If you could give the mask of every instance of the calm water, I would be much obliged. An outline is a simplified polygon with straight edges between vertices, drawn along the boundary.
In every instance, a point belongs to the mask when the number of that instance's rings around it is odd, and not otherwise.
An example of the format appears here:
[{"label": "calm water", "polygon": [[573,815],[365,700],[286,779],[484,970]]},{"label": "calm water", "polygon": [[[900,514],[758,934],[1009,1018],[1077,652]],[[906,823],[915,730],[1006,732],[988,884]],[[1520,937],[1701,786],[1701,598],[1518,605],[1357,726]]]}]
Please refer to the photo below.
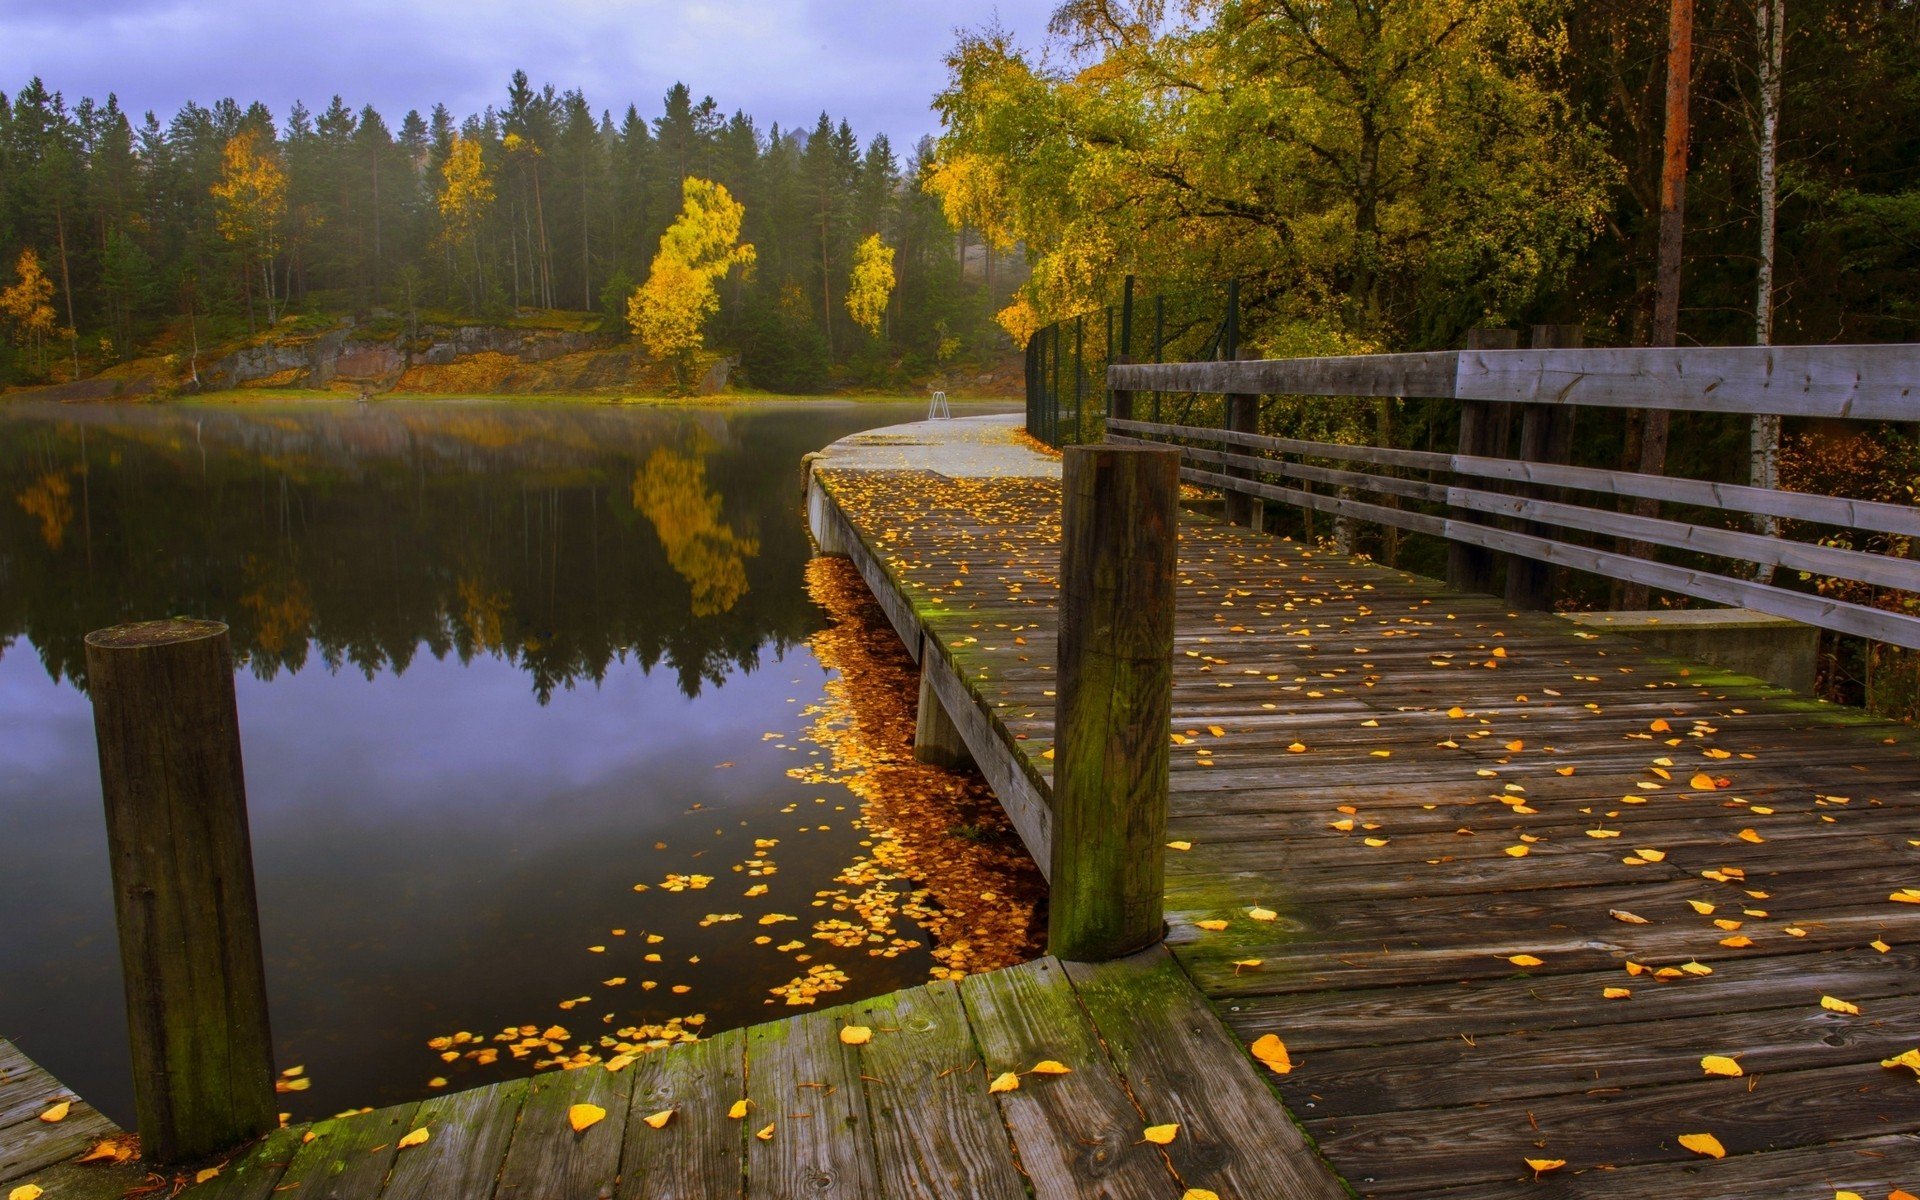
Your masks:
[{"label": "calm water", "polygon": [[[477,402],[428,404],[102,407],[0,405],[0,959],[0,1032],[123,1124],[131,1122],[123,1009],[81,640],[90,629],[177,613],[231,623],[278,1063],[304,1065],[314,1083],[280,1098],[300,1118],[428,1094],[434,1076],[457,1088],[527,1070],[496,1040],[500,1063],[440,1059],[429,1039],[561,1025],[567,1054],[617,1032],[702,1015],[708,1031],[795,1012],[769,991],[829,961],[852,977],[830,1003],[925,980],[931,960],[924,946],[886,959],[809,943],[816,896],[860,853],[848,791],[792,777],[822,753],[799,735],[827,677],[804,643],[824,619],[805,592],[800,456],[846,433],[921,416],[923,406],[832,404],[677,410]],[[710,876],[708,885],[671,890],[676,877]]]}]

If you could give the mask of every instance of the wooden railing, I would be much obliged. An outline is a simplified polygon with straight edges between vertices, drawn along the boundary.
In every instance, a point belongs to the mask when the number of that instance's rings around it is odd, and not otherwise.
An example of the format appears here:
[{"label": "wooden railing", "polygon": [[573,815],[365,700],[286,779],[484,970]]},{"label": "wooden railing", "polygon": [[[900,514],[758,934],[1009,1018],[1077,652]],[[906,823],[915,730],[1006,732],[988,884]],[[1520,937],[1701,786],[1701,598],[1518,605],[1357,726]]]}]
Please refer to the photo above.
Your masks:
[{"label": "wooden railing", "polygon": [[[1920,535],[1920,507],[1565,464],[1565,436],[1548,435],[1561,414],[1582,406],[1865,421],[1920,422],[1920,344],[1672,349],[1477,350],[1323,358],[1115,365],[1106,372],[1112,399],[1106,437],[1117,444],[1173,444],[1182,450],[1182,478],[1190,483],[1447,539],[1457,552],[1560,565],[1703,600],[1740,606],[1912,649],[1920,649],[1920,617],[1752,579],[1754,564],[1896,590],[1920,605],[1920,564],[1908,558],[1627,511],[1600,502],[1605,497],[1661,501],[1745,517],[1763,517],[1910,537]],[[1457,454],[1260,435],[1245,415],[1261,395],[1451,399],[1462,402],[1461,445]],[[1133,420],[1135,392],[1212,394],[1227,397],[1227,429]],[[1659,561],[1650,548],[1663,547],[1744,565],[1736,570]],[[1509,455],[1506,415],[1522,415],[1521,453]],[[1490,576],[1469,564],[1449,575],[1468,586]]]}]

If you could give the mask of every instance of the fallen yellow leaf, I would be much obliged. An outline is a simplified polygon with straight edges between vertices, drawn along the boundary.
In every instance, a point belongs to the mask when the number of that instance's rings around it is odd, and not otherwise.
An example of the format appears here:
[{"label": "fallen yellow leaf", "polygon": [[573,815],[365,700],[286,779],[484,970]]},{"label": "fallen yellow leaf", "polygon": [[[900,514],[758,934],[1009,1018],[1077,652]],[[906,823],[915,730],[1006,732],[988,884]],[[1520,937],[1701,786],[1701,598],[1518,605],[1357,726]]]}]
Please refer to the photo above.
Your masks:
[{"label": "fallen yellow leaf", "polygon": [[852,1046],[862,1045],[871,1041],[872,1031],[870,1027],[855,1025],[842,1027],[839,1033],[839,1039],[844,1044]]},{"label": "fallen yellow leaf", "polygon": [[770,1123],[755,1132],[755,1138],[764,1141],[771,1141],[774,1135],[775,1123]]},{"label": "fallen yellow leaf", "polygon": [[730,1107],[727,1114],[728,1118],[737,1120],[742,1119],[747,1115],[751,1103],[746,1099],[742,1098],[734,1102]]},{"label": "fallen yellow leaf", "polygon": [[1862,1011],[1857,1005],[1831,996],[1822,995],[1820,1005],[1823,1009],[1847,1015],[1859,1015]]},{"label": "fallen yellow leaf", "polygon": [[1228,921],[1220,919],[1203,919],[1193,922],[1197,928],[1208,931],[1220,931],[1228,928]]},{"label": "fallen yellow leaf", "polygon": [[1735,1077],[1742,1076],[1744,1072],[1739,1063],[1730,1057],[1718,1055],[1706,1055],[1701,1060],[1702,1069],[1709,1075]]},{"label": "fallen yellow leaf", "polygon": [[1525,845],[1516,845],[1505,848],[1504,853],[1509,856],[1517,858],[1527,856],[1529,852],[1529,847]]},{"label": "fallen yellow leaf", "polygon": [[1537,1175],[1556,1170],[1566,1166],[1566,1160],[1558,1159],[1547,1159],[1525,1158],[1525,1162]]},{"label": "fallen yellow leaf", "polygon": [[215,1166],[204,1168],[196,1172],[194,1179],[195,1185],[204,1184],[217,1177],[221,1171],[221,1166]]},{"label": "fallen yellow leaf", "polygon": [[645,1124],[654,1129],[661,1129],[671,1120],[676,1110],[671,1108],[650,1114],[642,1118]]},{"label": "fallen yellow leaf", "polygon": [[1695,790],[1708,791],[1714,790],[1720,786],[1714,778],[1704,772],[1700,772],[1693,775],[1689,781],[1689,786]]},{"label": "fallen yellow leaf", "polygon": [[1889,896],[1890,901],[1899,903],[1920,904],[1920,888],[1907,887],[1899,889]]},{"label": "fallen yellow leaf", "polygon": [[991,1081],[989,1088],[989,1093],[1001,1093],[1016,1090],[1020,1087],[1020,1079],[1017,1073],[1008,1071],[1001,1074]]},{"label": "fallen yellow leaf", "polygon": [[1178,851],[1187,851],[1191,849],[1192,845],[1191,841],[1181,840],[1166,842],[1168,848]]},{"label": "fallen yellow leaf", "polygon": [[1157,1145],[1167,1145],[1175,1139],[1179,1129],[1178,1122],[1146,1127],[1143,1133],[1143,1138],[1147,1141]]},{"label": "fallen yellow leaf", "polygon": [[1269,922],[1277,919],[1277,911],[1257,906],[1247,910],[1247,914],[1250,919],[1257,921]]},{"label": "fallen yellow leaf", "polygon": [[605,1108],[589,1103],[571,1105],[568,1111],[568,1122],[575,1133],[582,1132],[603,1120],[607,1114]]},{"label": "fallen yellow leaf", "polygon": [[27,1183],[16,1187],[9,1191],[7,1200],[39,1200],[44,1194],[43,1189],[31,1183]]},{"label": "fallen yellow leaf", "polygon": [[428,1127],[421,1127],[406,1134],[397,1142],[397,1148],[402,1149],[420,1146],[424,1144],[429,1140],[430,1132]]},{"label": "fallen yellow leaf", "polygon": [[1631,989],[1610,986],[1603,988],[1603,998],[1612,999],[1622,999],[1631,997]]},{"label": "fallen yellow leaf", "polygon": [[1681,1146],[1695,1153],[1716,1159],[1725,1158],[1725,1149],[1716,1137],[1709,1133],[1681,1134],[1678,1139]]},{"label": "fallen yellow leaf", "polygon": [[1045,1075],[1062,1075],[1071,1073],[1071,1068],[1056,1060],[1048,1060],[1039,1061],[1031,1068],[1029,1073]]},{"label": "fallen yellow leaf", "polygon": [[1533,967],[1543,965],[1543,960],[1530,954],[1523,953],[1510,956],[1506,960],[1513,964],[1522,967]]},{"label": "fallen yellow leaf", "polygon": [[1253,1056],[1277,1074],[1289,1074],[1293,1068],[1288,1050],[1281,1039],[1276,1035],[1269,1033],[1262,1036],[1252,1043],[1250,1049]]},{"label": "fallen yellow leaf", "polygon": [[1197,1187],[1192,1187],[1183,1192],[1180,1200],[1220,1200],[1218,1194],[1210,1190]]},{"label": "fallen yellow leaf", "polygon": [[72,1101],[63,1100],[54,1104],[39,1114],[39,1120],[48,1123],[56,1123],[62,1121],[68,1116]]}]

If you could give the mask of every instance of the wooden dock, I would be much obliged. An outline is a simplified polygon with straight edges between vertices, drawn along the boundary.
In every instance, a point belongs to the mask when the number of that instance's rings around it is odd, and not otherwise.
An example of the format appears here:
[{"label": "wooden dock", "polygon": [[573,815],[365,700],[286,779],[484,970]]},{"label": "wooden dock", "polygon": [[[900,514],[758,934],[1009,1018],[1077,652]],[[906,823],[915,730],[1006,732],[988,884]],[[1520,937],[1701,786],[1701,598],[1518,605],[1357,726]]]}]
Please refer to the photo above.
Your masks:
[{"label": "wooden dock", "polygon": [[[1319,1148],[1360,1195],[1787,1197],[1920,1190],[1920,1083],[1914,1070],[1880,1064],[1920,1045],[1920,905],[1895,899],[1920,886],[1920,770],[1912,731],[1584,631],[1547,614],[1512,614],[1497,600],[1196,517],[1181,526],[1171,821],[1166,881],[1172,954],[1244,1044],[1278,1033],[1297,1064],[1277,1085]],[[884,468],[816,463],[815,526],[856,561],[945,699],[959,681],[975,712],[954,717],[1031,843],[1043,839],[1052,716],[1059,487],[1043,478],[964,477],[931,445]],[[1709,1159],[1680,1140],[1710,1133],[1726,1156]],[[1732,1058],[1739,1077],[1709,1075],[1706,1056]],[[928,444],[950,435],[919,425]]]},{"label": "wooden dock", "polygon": [[[1178,1197],[1196,1187],[1227,1197],[1334,1200],[1346,1194],[1313,1155],[1247,1057],[1163,948],[1094,967],[1042,960],[952,983],[936,983],[640,1056],[617,1071],[601,1066],[562,1071],[279,1131],[220,1166],[218,1174],[182,1193],[197,1200],[263,1200],[281,1194],[316,1200],[558,1200],[751,1197]],[[114,1128],[80,1104],[58,1125],[36,1120],[52,1099],[71,1095],[16,1054],[0,1061],[22,1064],[0,1086],[0,1192],[29,1182],[44,1188],[47,1200],[118,1197],[147,1178],[137,1165],[97,1167],[65,1163]],[[1148,1126],[1179,1126],[1164,1147],[1146,1139]],[[594,1121],[578,1129],[582,1104]]]},{"label": "wooden dock", "polygon": [[[1472,595],[1195,516],[1181,525],[1165,946],[1100,966],[1040,961],[716,1036],[607,1067],[558,1072],[276,1132],[183,1193],[197,1199],[443,1197],[478,1200],[739,1196],[1337,1197],[1346,1196],[1805,1198],[1920,1191],[1920,1072],[1897,1061],[1920,1046],[1920,768],[1911,732]],[[1060,503],[1050,463],[1001,423],[963,419],[849,438],[812,465],[809,513],[823,547],[853,559],[1040,863],[1048,861]],[[67,1092],[0,1045],[0,1192],[33,1183],[50,1199],[119,1196],[152,1183],[138,1165],[67,1162],[113,1127],[79,1103],[58,1123],[38,1116]],[[1284,1040],[1292,1069],[1272,1072],[1246,1050],[1266,1033]]]}]

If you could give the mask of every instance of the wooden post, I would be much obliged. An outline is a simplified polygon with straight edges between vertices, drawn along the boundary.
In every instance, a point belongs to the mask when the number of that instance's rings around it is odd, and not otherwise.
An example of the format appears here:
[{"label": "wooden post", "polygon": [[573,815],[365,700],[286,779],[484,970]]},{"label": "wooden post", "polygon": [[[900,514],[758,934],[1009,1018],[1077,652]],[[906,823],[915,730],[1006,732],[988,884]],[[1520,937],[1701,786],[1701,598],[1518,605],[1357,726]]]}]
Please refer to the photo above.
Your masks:
[{"label": "wooden post", "polygon": [[[1131,353],[1132,331],[1134,312],[1134,275],[1128,274],[1124,281],[1121,317],[1121,339],[1118,354],[1112,357],[1112,362],[1118,364],[1128,364],[1132,362]],[[1133,420],[1134,393],[1129,390],[1112,390],[1111,395],[1111,417],[1123,420]]]},{"label": "wooden post", "polygon": [[94,713],[133,1061],[135,1106],[145,1159],[160,1165],[200,1160],[265,1133],[276,1125],[270,1033],[227,625],[209,621],[169,620],[119,626],[87,635],[85,657]]},{"label": "wooden post", "polygon": [[1066,450],[1063,466],[1063,520],[1048,951],[1068,960],[1103,961],[1137,951],[1163,938],[1163,869],[1168,785],[1179,454],[1175,449],[1104,445]]},{"label": "wooden post", "polygon": [[[1505,456],[1510,434],[1510,405],[1489,401],[1462,401],[1460,407],[1460,427],[1458,454],[1477,456]],[[1492,593],[1503,556],[1480,547],[1450,541],[1448,548],[1447,583],[1462,590]],[[1470,350],[1517,349],[1517,330],[1476,328],[1469,331],[1466,348]],[[1457,481],[1460,486],[1477,487],[1486,483],[1461,476]],[[1475,520],[1472,515],[1455,511],[1452,519]]]},{"label": "wooden post", "polygon": [[[1522,406],[1519,457],[1529,462],[1565,463],[1570,455],[1574,410],[1566,405],[1529,404]],[[1507,564],[1506,602],[1515,609],[1544,610],[1551,609],[1553,568],[1549,563],[1514,555]],[[1534,325],[1530,340],[1533,349],[1579,348],[1583,343],[1583,328],[1578,325]],[[1516,491],[1535,498],[1556,498],[1555,491],[1523,484]],[[1521,531],[1538,536],[1551,536],[1553,530],[1536,522],[1521,522]]]}]

